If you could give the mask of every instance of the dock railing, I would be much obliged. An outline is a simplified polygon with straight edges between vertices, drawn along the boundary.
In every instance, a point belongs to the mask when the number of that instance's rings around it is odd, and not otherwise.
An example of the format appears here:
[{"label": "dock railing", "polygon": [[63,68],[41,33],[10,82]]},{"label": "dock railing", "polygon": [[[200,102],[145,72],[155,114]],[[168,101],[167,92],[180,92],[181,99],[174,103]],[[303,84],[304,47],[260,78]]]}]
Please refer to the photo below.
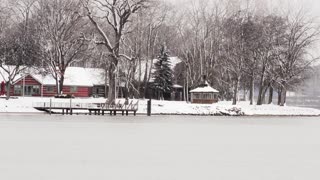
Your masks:
[{"label": "dock railing", "polygon": [[84,110],[91,109],[110,110],[108,109],[119,110],[135,110],[137,111],[139,107],[139,100],[131,100],[126,103],[122,100],[118,100],[117,103],[87,103],[71,102],[73,101],[67,102],[52,102],[54,101],[46,102],[37,102],[33,103],[33,107],[36,108],[59,109],[82,109]]},{"label": "dock railing", "polygon": [[46,108],[65,108],[82,109],[95,108],[99,108],[98,104],[94,103],[76,103],[58,102],[35,102],[34,104],[33,102],[33,107]]}]

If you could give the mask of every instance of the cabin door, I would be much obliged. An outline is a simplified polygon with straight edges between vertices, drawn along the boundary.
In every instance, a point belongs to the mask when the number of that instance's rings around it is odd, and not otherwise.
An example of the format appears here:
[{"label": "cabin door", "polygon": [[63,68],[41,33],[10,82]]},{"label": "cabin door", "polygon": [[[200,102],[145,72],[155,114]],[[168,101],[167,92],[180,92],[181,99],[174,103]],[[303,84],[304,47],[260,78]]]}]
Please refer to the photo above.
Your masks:
[{"label": "cabin door", "polygon": [[25,92],[25,96],[32,96],[32,92],[33,88],[32,86],[25,86],[25,90],[24,94]]}]

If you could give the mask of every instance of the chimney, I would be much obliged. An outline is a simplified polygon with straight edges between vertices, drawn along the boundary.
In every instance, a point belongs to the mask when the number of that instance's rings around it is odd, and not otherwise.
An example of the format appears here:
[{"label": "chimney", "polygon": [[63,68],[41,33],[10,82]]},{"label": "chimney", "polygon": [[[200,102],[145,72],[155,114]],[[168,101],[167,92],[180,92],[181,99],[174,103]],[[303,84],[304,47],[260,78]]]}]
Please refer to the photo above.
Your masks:
[{"label": "chimney", "polygon": [[201,84],[202,87],[204,87],[208,86],[207,80],[207,76],[206,75],[202,75]]},{"label": "chimney", "polygon": [[207,80],[207,76],[206,75],[202,75],[202,84],[205,84]]}]

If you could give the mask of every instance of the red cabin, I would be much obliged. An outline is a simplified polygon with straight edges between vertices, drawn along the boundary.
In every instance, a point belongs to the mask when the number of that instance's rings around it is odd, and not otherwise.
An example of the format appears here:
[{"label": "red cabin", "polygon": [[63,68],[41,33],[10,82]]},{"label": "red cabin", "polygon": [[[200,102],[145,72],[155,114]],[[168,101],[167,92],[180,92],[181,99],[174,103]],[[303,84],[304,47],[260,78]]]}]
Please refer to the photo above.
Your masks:
[{"label": "red cabin", "polygon": [[[50,75],[43,76],[38,74],[34,74],[34,75],[30,73],[23,76],[16,80],[11,87],[10,94],[13,96],[36,96],[51,97],[57,94],[56,82],[54,78]],[[91,92],[93,87],[93,85],[86,72],[83,68],[69,67],[66,71],[65,76],[64,85],[62,89],[63,94],[68,94],[72,95],[76,97],[87,97],[91,96]]]}]

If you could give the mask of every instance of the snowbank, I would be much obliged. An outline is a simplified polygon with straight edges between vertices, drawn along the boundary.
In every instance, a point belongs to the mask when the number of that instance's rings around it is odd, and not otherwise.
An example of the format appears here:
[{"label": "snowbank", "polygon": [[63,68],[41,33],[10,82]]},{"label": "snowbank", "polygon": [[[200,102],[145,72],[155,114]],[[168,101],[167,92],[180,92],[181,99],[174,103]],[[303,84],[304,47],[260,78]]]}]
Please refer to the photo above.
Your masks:
[{"label": "snowbank", "polygon": [[[276,105],[266,105],[258,106],[254,105],[250,106],[248,102],[241,102],[236,106],[232,106],[230,102],[225,101],[210,105],[198,104],[193,104],[184,102],[174,101],[162,101],[152,100],[152,114],[171,115],[220,115],[227,116],[252,115],[271,116],[320,116],[320,110],[310,108],[290,107],[288,106],[280,107]],[[33,108],[36,103],[43,102],[50,102],[50,100],[53,102],[66,103],[70,103],[70,99],[63,99],[31,97],[20,97],[16,99],[5,100],[5,98],[1,96],[0,101],[0,113],[42,113]],[[100,98],[75,98],[77,99],[72,99],[72,103],[104,103],[106,99]],[[147,114],[147,100],[139,100],[139,107],[138,114]]]},{"label": "snowbank", "polygon": [[[174,101],[162,101],[152,100],[152,114],[165,115],[219,115],[228,116],[251,115],[258,115],[265,116],[269,115],[276,116],[320,116],[320,110],[310,108],[288,107],[290,106],[281,107],[274,105],[266,105],[258,106],[254,105],[250,106],[248,102],[241,102],[236,106],[232,106],[230,102],[221,102],[214,104],[210,105],[194,104],[184,102]],[[42,113],[32,108],[36,103],[43,102],[50,102],[50,99],[53,102],[66,103],[70,103],[69,99],[42,98],[33,97],[20,97],[16,99],[5,100],[5,98],[0,98],[0,113]],[[72,103],[104,103],[106,99],[100,98],[75,98],[77,99],[72,99]],[[147,100],[139,100],[139,107],[138,114],[147,114]]]},{"label": "snowbank", "polygon": [[[227,102],[225,101],[210,105],[194,104],[183,102],[159,101],[152,101],[152,113],[159,114],[167,114],[190,115],[227,115],[234,116],[245,115],[278,116],[320,116],[320,110],[309,108],[291,107],[287,106],[281,107],[277,105],[264,105],[260,106],[254,105],[249,105],[249,102],[241,102],[235,106],[231,105],[231,102]],[[144,102],[142,102],[139,110],[141,113],[146,112],[146,107]]]}]

